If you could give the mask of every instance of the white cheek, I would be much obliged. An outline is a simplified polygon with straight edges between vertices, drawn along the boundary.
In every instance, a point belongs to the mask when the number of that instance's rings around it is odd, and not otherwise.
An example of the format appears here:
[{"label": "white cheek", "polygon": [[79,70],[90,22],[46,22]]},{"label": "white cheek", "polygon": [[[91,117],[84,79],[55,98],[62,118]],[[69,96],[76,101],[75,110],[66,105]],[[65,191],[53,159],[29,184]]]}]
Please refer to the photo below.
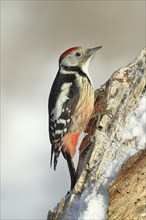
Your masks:
[{"label": "white cheek", "polygon": [[69,55],[63,60],[62,64],[65,66],[74,66],[78,65],[78,61],[75,56],[71,56]]},{"label": "white cheek", "polygon": [[89,75],[88,71],[89,65],[91,61],[93,56],[91,56],[82,66],[82,71],[88,75]]},{"label": "white cheek", "polygon": [[91,84],[93,84],[92,81],[92,80],[88,71],[89,65],[93,56],[92,56],[86,61],[87,62],[82,65],[82,70],[85,74],[86,72],[86,74],[90,80]]}]

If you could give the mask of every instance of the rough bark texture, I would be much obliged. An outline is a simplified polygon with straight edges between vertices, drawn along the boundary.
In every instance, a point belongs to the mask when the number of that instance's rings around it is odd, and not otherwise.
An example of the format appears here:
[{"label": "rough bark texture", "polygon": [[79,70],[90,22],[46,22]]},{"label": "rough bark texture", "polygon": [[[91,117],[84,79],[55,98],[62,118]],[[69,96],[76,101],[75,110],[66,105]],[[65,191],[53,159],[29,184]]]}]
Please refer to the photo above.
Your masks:
[{"label": "rough bark texture", "polygon": [[[99,120],[95,117],[92,117],[86,129],[87,134],[83,140],[80,147],[80,153],[77,171],[78,180],[72,192],[64,198],[61,201],[53,211],[49,211],[47,220],[63,220],[65,219],[70,220],[75,219],[73,213],[78,213],[79,209],[75,201],[78,199],[82,203],[84,203],[84,199],[88,190],[94,191],[98,194],[101,187],[110,184],[114,178],[111,174],[107,174],[107,168],[113,160],[114,161],[120,160],[129,149],[135,150],[136,146],[136,139],[128,140],[127,139],[125,144],[117,135],[120,131],[125,126],[126,120],[132,112],[136,109],[140,99],[145,94],[146,86],[146,81],[145,62],[146,52],[144,48],[139,57],[134,60],[127,66],[116,71],[106,83],[99,89],[95,91],[95,106],[93,115],[98,113],[100,115]],[[127,218],[117,218],[116,215],[123,215],[114,202],[114,195],[110,201],[109,215],[109,219],[125,219]],[[138,161],[134,163],[135,170],[138,165]],[[130,204],[134,210],[135,203]],[[137,178],[133,177],[129,172],[129,178]],[[123,173],[123,179],[125,177],[127,172]],[[139,188],[144,187],[139,183]],[[127,157],[123,158],[124,163]],[[112,185],[109,191],[112,192]],[[112,114],[112,119],[110,116],[110,111]],[[129,183],[125,180],[125,185]],[[137,194],[135,199],[139,199]],[[126,209],[121,209],[124,213]],[[132,219],[138,219],[136,216]],[[143,213],[143,209],[139,212]]]},{"label": "rough bark texture", "polygon": [[132,157],[123,165],[121,170],[117,177],[116,178],[109,187],[110,201],[109,209],[108,210],[108,214],[109,220],[129,220],[142,220],[146,219],[146,149],[142,150],[138,153]]}]

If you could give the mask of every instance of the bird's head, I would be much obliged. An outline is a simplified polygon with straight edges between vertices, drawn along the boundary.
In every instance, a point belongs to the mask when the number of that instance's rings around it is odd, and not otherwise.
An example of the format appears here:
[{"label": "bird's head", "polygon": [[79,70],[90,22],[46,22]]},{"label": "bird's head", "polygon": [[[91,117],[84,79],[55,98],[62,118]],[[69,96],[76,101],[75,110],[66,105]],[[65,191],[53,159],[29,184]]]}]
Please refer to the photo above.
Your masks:
[{"label": "bird's head", "polygon": [[103,46],[99,46],[94,48],[88,49],[80,47],[74,47],[67,50],[63,53],[62,54],[59,59],[59,64],[60,68],[63,67],[78,67],[84,71],[85,72],[89,71],[88,70],[89,65],[92,58],[97,50],[98,50]]}]

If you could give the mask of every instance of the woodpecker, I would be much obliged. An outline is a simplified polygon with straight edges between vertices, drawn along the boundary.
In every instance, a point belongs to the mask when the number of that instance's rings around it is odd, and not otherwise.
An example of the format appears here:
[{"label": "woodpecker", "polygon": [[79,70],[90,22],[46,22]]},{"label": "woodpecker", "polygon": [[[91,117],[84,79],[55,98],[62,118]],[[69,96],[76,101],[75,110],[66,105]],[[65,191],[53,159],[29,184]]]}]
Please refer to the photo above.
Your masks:
[{"label": "woodpecker", "polygon": [[71,188],[72,190],[76,182],[76,178],[74,166],[72,160],[76,150],[76,148],[80,134],[83,132],[88,122],[93,111],[94,105],[94,91],[91,79],[88,72],[88,68],[91,61],[96,51],[102,47],[100,46],[90,49],[79,47],[74,47],[67,50],[60,56],[59,61],[59,68],[58,72],[54,81],[50,92],[48,104],[49,118],[49,131],[50,141],[52,146],[51,151],[51,160],[50,164],[52,165],[52,160],[54,165],[54,169],[55,171],[60,151],[67,161],[71,179]]}]

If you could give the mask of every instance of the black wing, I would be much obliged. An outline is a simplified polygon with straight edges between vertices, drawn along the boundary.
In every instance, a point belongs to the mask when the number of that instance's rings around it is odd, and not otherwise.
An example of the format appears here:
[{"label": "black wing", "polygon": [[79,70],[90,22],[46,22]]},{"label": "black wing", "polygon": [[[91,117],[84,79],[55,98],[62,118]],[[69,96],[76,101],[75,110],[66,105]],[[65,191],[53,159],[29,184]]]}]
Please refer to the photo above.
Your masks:
[{"label": "black wing", "polygon": [[[76,83],[76,79],[75,75],[71,74],[57,74],[56,78],[55,79],[50,93],[48,106],[49,110],[49,130],[50,140],[52,145],[51,156],[51,165],[52,163],[52,158],[54,153],[54,168],[55,170],[57,164],[57,160],[59,156],[60,150],[60,143],[61,139],[68,131],[72,122],[72,116],[73,114],[79,99],[79,89]],[[70,85],[66,90],[62,91],[63,85]],[[63,96],[65,93],[65,99]]]}]

